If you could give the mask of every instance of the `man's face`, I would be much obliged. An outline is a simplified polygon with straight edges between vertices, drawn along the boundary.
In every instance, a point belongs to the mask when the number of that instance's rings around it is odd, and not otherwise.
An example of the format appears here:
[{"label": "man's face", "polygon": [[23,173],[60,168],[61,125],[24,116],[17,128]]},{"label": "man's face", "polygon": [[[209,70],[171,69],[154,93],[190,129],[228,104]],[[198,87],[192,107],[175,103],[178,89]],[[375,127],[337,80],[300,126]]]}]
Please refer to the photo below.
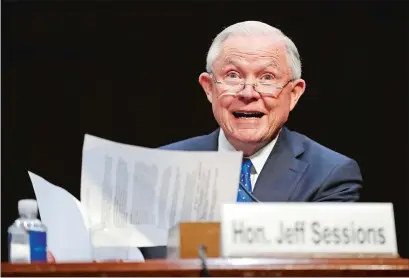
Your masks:
[{"label": "man's face", "polygon": [[[255,144],[266,143],[272,139],[287,120],[289,113],[295,106],[305,87],[305,82],[301,79],[286,83],[292,79],[292,73],[287,59],[285,45],[279,38],[275,39],[270,36],[233,36],[224,41],[220,55],[213,64],[213,74],[202,73],[199,80],[209,100],[212,104],[213,112],[216,120],[225,133],[231,143],[242,144]],[[252,86],[248,85],[236,95],[229,94],[231,87],[223,84],[217,84],[213,81],[233,80],[242,79],[245,84],[253,84],[259,81],[265,81],[283,86],[287,85],[282,89],[277,89],[274,96],[264,96],[258,93]]]}]

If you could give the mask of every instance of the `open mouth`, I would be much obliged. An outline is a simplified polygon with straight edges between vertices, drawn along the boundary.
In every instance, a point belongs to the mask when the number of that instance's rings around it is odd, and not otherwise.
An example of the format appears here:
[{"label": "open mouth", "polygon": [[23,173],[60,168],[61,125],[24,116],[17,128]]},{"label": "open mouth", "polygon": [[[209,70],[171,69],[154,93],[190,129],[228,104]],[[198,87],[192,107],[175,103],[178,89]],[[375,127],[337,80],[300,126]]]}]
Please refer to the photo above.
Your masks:
[{"label": "open mouth", "polygon": [[255,112],[242,112],[238,111],[240,112],[233,112],[233,115],[237,118],[260,118],[264,116],[265,114],[261,112],[253,111]]}]

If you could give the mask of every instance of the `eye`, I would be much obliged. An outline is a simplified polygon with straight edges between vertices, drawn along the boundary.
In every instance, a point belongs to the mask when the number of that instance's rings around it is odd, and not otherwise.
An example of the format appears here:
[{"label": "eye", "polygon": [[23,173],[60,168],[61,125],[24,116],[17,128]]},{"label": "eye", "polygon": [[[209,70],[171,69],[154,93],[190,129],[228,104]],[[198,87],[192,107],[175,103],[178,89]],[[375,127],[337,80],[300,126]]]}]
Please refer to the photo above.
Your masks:
[{"label": "eye", "polygon": [[231,79],[236,79],[240,78],[237,72],[229,72],[228,74],[227,72],[226,78]]},{"label": "eye", "polygon": [[261,79],[263,81],[273,81],[275,79],[274,76],[275,75],[270,74],[266,74],[262,76]]}]

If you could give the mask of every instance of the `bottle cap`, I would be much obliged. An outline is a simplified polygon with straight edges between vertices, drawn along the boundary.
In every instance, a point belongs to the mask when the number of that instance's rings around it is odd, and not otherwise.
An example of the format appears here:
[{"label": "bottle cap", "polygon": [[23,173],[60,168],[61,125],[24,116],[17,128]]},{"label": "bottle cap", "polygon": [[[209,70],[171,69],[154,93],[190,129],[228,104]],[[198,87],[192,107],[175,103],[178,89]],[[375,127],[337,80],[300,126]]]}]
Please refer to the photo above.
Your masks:
[{"label": "bottle cap", "polygon": [[38,208],[37,201],[33,199],[23,199],[18,202],[18,210],[20,215],[37,215],[38,211]]}]

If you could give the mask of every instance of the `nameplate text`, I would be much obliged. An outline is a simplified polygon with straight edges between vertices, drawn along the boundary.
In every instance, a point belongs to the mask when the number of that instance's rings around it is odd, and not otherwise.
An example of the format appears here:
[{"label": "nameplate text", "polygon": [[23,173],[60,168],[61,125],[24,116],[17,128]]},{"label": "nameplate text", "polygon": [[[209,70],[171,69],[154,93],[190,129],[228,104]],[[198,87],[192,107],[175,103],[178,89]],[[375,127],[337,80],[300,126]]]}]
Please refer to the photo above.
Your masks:
[{"label": "nameplate text", "polygon": [[335,256],[340,255],[345,256],[368,255],[375,254],[379,256],[397,256],[397,247],[393,208],[392,204],[388,203],[238,203],[222,205],[221,226],[221,252],[224,257],[278,255],[322,255]]}]

